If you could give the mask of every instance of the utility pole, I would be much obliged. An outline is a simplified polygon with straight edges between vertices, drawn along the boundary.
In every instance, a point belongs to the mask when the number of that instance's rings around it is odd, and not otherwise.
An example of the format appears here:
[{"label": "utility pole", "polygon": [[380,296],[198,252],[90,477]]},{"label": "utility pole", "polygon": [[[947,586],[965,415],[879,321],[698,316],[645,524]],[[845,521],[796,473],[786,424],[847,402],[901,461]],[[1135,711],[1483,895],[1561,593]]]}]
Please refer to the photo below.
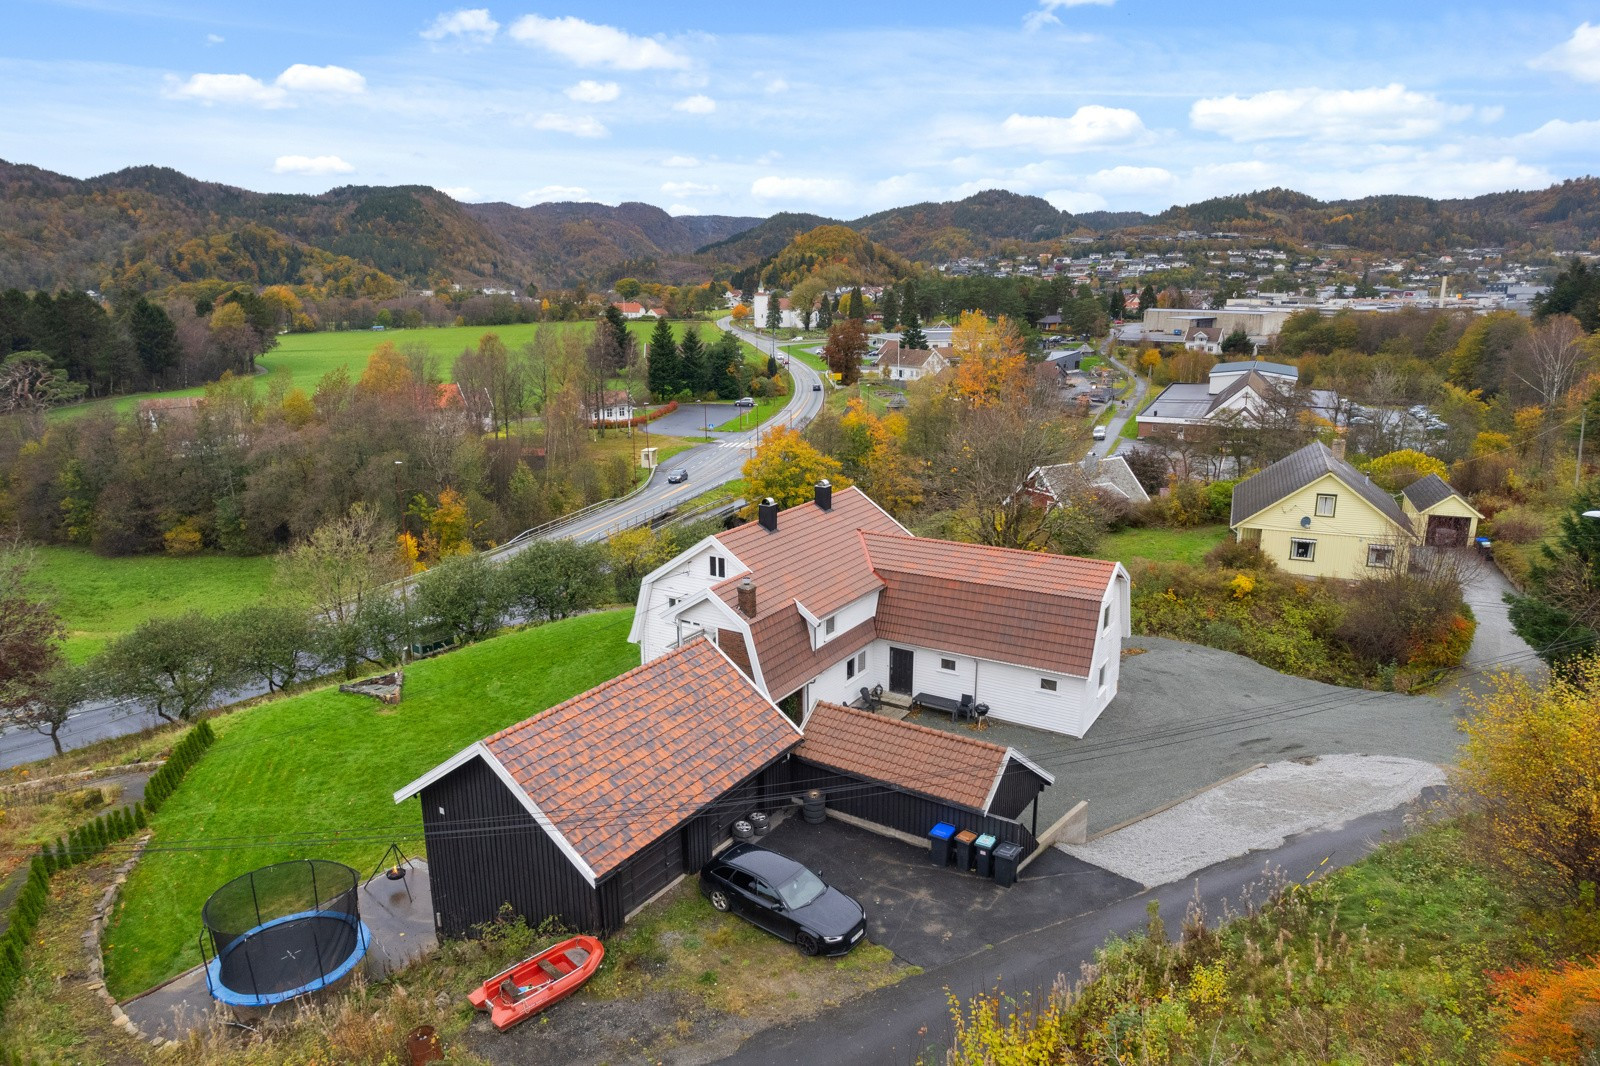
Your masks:
[{"label": "utility pole", "polygon": [[1576,491],[1581,485],[1581,479],[1584,443],[1586,424],[1587,402],[1581,411],[1580,428],[1580,434],[1577,449],[1577,458],[1574,479],[1574,487]]}]

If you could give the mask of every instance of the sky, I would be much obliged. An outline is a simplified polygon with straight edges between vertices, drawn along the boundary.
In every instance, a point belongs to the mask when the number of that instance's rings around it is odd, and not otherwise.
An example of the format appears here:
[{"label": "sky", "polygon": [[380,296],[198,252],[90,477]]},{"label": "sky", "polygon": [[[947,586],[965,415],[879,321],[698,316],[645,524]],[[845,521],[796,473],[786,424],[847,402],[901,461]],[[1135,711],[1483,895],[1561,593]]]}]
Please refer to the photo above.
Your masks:
[{"label": "sky", "polygon": [[1159,210],[1213,196],[1284,185],[1326,200],[1388,192],[1453,197],[1532,187],[1600,171],[1600,2],[1402,4],[1350,0],[1337,4],[1116,0],[1019,0],[780,4],[699,2],[459,7],[407,0],[376,3],[285,0],[261,6],[164,0],[5,0],[0,45],[0,157],[84,178],[142,163],[170,166],[195,177],[264,191],[319,192],[338,185],[430,184],[463,201],[647,201],[676,214],[768,214],[787,209],[847,218],[917,201],[958,199],[989,187],[1042,196],[1063,210]]}]

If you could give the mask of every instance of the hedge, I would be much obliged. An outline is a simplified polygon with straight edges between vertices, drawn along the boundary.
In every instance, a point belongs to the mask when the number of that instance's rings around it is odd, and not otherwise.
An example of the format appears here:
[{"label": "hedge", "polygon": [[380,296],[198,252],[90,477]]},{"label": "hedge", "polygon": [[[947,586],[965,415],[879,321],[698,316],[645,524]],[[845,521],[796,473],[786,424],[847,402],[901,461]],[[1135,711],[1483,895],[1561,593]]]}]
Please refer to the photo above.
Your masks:
[{"label": "hedge", "polygon": [[208,721],[200,721],[177,744],[163,766],[146,783],[144,802],[118,809],[75,828],[52,844],[46,843],[32,859],[27,880],[8,913],[9,922],[4,934],[0,936],[0,1011],[4,1010],[16,993],[24,968],[24,954],[47,903],[50,878],[54,873],[93,858],[111,845],[143,830],[148,824],[147,811],[152,814],[176,789],[188,771],[215,741],[215,734]]}]

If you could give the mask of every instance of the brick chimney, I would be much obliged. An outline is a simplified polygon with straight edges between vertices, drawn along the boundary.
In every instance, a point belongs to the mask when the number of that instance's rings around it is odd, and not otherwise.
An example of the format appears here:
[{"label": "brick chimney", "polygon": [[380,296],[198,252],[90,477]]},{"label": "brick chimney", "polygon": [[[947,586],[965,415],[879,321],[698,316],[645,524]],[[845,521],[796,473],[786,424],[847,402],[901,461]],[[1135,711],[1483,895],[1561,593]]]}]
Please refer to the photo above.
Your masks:
[{"label": "brick chimney", "polygon": [[739,611],[747,617],[755,617],[757,610],[757,601],[756,588],[752,579],[747,576],[741,580],[737,587],[737,602]]},{"label": "brick chimney", "polygon": [[814,499],[816,506],[825,511],[831,511],[832,501],[832,489],[831,482],[825,477],[814,486]]},{"label": "brick chimney", "polygon": [[1336,437],[1334,441],[1330,446],[1330,450],[1334,457],[1341,460],[1345,459],[1346,451],[1346,443],[1344,437]]},{"label": "brick chimney", "polygon": [[766,497],[758,503],[758,520],[760,525],[770,532],[776,532],[779,508],[775,500],[771,497]]}]

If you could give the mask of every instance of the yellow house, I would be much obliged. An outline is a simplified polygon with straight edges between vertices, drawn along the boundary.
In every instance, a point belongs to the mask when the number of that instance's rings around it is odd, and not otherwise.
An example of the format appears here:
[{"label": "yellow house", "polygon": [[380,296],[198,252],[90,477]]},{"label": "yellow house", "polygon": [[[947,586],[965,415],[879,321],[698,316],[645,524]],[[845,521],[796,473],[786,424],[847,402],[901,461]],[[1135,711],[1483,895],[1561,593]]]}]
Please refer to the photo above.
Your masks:
[{"label": "yellow house", "polygon": [[1358,579],[1395,566],[1399,547],[1416,542],[1415,525],[1391,495],[1322,444],[1315,441],[1235,486],[1230,524],[1239,542],[1255,545],[1284,572],[1312,577]]},{"label": "yellow house", "polygon": [[1476,535],[1477,523],[1484,517],[1446,482],[1436,474],[1430,474],[1403,489],[1401,507],[1411,522],[1415,533],[1426,545],[1436,547],[1458,547],[1470,544]]}]

